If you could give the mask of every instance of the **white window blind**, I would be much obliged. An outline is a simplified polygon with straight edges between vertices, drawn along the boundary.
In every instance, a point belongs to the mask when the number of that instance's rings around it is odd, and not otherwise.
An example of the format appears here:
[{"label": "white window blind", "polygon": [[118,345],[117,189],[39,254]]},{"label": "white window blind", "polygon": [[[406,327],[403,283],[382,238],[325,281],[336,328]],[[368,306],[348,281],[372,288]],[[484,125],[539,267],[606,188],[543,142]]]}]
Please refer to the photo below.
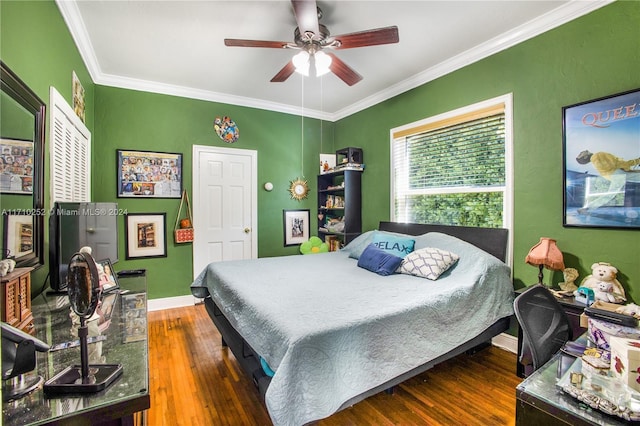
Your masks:
[{"label": "white window blind", "polygon": [[454,225],[496,227],[507,227],[510,222],[510,196],[507,189],[510,184],[509,164],[510,148],[507,142],[510,131],[505,111],[505,103],[501,101],[479,104],[391,130],[392,219],[401,222],[436,223]]},{"label": "white window blind", "polygon": [[55,88],[50,87],[50,124],[51,128],[50,159],[50,169],[51,203],[57,202],[90,202],[90,178],[91,174],[90,159],[90,150],[91,134],[64,99]]}]

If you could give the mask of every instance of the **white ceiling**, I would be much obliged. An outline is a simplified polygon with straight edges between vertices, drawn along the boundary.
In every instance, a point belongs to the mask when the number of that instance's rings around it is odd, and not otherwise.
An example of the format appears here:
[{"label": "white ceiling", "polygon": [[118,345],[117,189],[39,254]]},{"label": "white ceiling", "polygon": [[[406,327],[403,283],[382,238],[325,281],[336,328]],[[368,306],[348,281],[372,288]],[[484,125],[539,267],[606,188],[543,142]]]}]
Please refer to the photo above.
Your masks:
[{"label": "white ceiling", "polygon": [[322,23],[335,35],[394,25],[398,26],[400,43],[335,51],[340,58],[365,78],[351,88],[331,73],[323,77],[305,77],[295,74],[282,84],[269,81],[298,51],[287,49],[225,47],[223,38],[292,41],[296,23],[290,0],[227,1],[185,1],[57,0],[58,5],[95,83],[105,85],[174,95],[298,114],[329,120],[337,120],[574,19],[611,2],[607,0],[597,1],[572,0],[540,1],[317,1],[323,12]]}]

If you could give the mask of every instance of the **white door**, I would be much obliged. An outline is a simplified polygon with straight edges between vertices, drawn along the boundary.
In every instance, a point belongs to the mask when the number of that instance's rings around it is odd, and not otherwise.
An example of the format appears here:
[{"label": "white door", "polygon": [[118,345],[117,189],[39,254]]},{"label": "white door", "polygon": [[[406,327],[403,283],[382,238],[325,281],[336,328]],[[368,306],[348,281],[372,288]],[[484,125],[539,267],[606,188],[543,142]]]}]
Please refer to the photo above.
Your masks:
[{"label": "white door", "polygon": [[240,149],[208,147],[193,145],[193,223],[195,234],[193,245],[194,278],[211,262],[257,258],[257,151]]}]

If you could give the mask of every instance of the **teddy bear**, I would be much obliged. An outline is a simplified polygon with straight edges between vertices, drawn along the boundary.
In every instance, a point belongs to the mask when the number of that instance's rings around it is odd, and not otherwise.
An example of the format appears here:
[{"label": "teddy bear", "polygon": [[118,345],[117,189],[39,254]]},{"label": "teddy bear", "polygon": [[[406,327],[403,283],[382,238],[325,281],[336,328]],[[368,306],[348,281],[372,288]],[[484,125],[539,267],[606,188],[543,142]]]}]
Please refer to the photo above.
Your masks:
[{"label": "teddy bear", "polygon": [[596,300],[601,300],[614,303],[621,303],[626,301],[626,297],[624,289],[616,277],[618,272],[617,268],[606,262],[598,262],[591,265],[592,274],[584,278],[579,287],[587,287],[594,291]]}]

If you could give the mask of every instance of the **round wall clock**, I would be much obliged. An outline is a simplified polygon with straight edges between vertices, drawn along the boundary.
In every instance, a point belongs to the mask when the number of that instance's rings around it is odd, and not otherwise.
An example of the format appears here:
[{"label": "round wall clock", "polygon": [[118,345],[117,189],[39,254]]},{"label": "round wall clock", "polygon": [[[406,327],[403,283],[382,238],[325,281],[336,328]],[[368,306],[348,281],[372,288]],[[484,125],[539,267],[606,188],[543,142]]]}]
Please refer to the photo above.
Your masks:
[{"label": "round wall clock", "polygon": [[292,199],[295,199],[299,201],[303,199],[307,198],[309,191],[308,184],[307,186],[307,181],[301,180],[300,178],[296,178],[296,179],[290,182],[290,186],[289,190]]}]

